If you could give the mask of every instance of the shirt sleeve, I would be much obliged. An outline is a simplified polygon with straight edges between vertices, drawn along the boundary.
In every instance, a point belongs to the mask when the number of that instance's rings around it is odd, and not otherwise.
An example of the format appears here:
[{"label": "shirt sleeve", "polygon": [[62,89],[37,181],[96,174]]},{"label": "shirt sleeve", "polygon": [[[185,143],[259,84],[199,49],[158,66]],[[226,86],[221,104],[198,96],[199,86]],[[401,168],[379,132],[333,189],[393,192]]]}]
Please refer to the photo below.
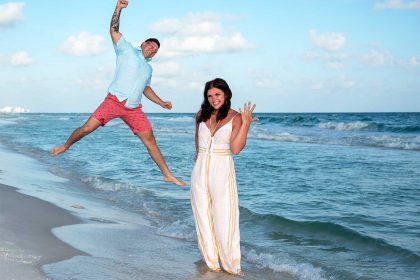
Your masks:
[{"label": "shirt sleeve", "polygon": [[129,43],[125,40],[124,36],[122,35],[116,44],[114,44],[114,48],[115,52],[117,55],[122,53],[128,49],[128,47]]}]

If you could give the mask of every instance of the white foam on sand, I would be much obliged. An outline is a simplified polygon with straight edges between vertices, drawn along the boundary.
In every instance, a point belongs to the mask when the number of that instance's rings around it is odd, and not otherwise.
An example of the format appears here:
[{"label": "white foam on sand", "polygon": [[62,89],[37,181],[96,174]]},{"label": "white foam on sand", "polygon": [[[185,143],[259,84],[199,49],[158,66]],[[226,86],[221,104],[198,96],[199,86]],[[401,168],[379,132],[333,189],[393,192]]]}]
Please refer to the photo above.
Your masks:
[{"label": "white foam on sand", "polygon": [[38,260],[41,256],[29,254],[24,250],[15,246],[15,244],[1,240],[0,241],[0,263],[1,279],[23,279],[44,280],[45,278],[32,264]]},{"label": "white foam on sand", "polygon": [[309,263],[299,263],[293,260],[289,255],[285,254],[282,256],[274,256],[270,254],[266,253],[258,253],[254,250],[249,250],[251,251],[246,252],[245,257],[249,262],[253,263],[259,267],[263,268],[267,268],[277,272],[285,273],[290,275],[295,278],[302,280],[325,280],[328,278],[324,278],[322,269],[315,267]]},{"label": "white foam on sand", "polygon": [[[67,179],[56,176],[48,171],[48,167],[34,159],[23,155],[10,152],[0,145],[0,183],[16,187],[23,193],[52,203],[70,212],[81,219],[83,223],[58,227],[52,230],[54,235],[74,248],[86,254],[77,256],[54,263],[48,263],[42,266],[42,270],[48,278],[57,279],[90,279],[94,280],[111,279],[192,279],[211,280],[238,279],[225,273],[211,273],[202,262],[196,262],[201,259],[196,239],[191,236],[192,232],[179,231],[179,226],[176,222],[169,227],[157,228],[139,214],[126,211],[113,205],[111,201],[105,201],[93,195],[100,190],[87,188]],[[277,273],[273,270],[269,271],[253,266],[246,261],[242,265],[246,275],[243,280],[270,279],[298,279],[286,273]],[[28,277],[20,279],[44,279],[40,273],[33,269],[28,272]],[[25,262],[34,260],[40,256],[28,253],[20,259]],[[9,251],[5,246],[1,247],[1,236],[0,239],[0,248],[3,248],[3,255],[7,255]],[[8,262],[5,266],[10,270],[13,266]],[[15,260],[19,257],[19,252],[14,252]]]},{"label": "white foam on sand", "polygon": [[[41,268],[48,277],[55,279],[123,279],[137,279],[137,275],[145,276],[145,279],[169,279],[173,277],[180,279],[185,279],[197,272],[194,263],[199,257],[194,243],[185,244],[181,241],[156,234],[156,229],[149,226],[149,222],[137,214],[125,211],[90,195],[88,190],[76,186],[68,180],[49,173],[46,166],[26,156],[9,152],[0,146],[0,183],[18,187],[20,192],[48,201],[69,211],[82,219],[85,223],[60,227],[53,230],[54,235],[73,247],[84,252],[89,255],[75,257],[71,259],[45,265]],[[23,255],[18,252],[13,252],[13,264],[28,262],[40,256]],[[41,274],[32,269],[27,279],[44,279]],[[0,247],[3,257],[11,257],[10,248]],[[3,263],[7,268],[11,268],[11,262]],[[168,270],[160,270],[163,264]]]}]

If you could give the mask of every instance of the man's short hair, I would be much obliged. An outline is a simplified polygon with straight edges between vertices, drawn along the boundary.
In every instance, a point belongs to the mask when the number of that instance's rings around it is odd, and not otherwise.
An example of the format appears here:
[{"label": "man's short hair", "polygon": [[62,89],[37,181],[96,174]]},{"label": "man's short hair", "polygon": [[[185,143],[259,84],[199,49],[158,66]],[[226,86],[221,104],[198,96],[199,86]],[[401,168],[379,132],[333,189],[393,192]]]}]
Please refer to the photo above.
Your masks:
[{"label": "man's short hair", "polygon": [[153,42],[157,44],[159,49],[160,47],[160,43],[158,39],[154,38],[150,38],[144,41],[147,42]]}]

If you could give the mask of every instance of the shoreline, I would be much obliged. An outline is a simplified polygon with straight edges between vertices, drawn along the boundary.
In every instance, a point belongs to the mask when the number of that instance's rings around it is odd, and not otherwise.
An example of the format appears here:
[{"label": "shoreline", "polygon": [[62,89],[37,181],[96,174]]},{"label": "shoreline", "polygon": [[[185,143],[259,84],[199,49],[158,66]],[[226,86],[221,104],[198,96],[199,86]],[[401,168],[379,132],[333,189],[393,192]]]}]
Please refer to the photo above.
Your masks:
[{"label": "shoreline", "polygon": [[[75,279],[131,279],[152,279],[225,280],[238,278],[223,272],[215,273],[207,269],[206,265],[199,261],[201,257],[195,241],[189,241],[163,235],[150,222],[140,215],[120,208],[107,200],[92,196],[92,192],[72,180],[62,179],[49,172],[47,167],[35,159],[8,149],[0,145],[0,228],[0,279],[28,280]],[[278,273],[257,267],[245,261],[241,264],[246,275],[241,279],[253,280],[260,279],[274,280],[279,279],[285,280],[296,279],[287,273]]]},{"label": "shoreline", "polygon": [[68,225],[72,225],[82,223],[83,222],[66,210],[59,207],[51,203],[19,192],[17,188],[0,183],[0,270],[4,279],[48,279],[41,267],[44,265],[70,259],[75,256],[81,256],[87,254],[74,248],[58,238],[52,233],[52,229]]},{"label": "shoreline", "polygon": [[[376,275],[383,280],[412,279],[419,275],[419,253],[417,207],[419,199],[418,182],[420,171],[417,151],[420,143],[416,136],[420,132],[417,127],[420,115],[412,116],[402,114],[386,116],[346,115],[325,116],[313,118],[274,115],[267,118],[254,130],[247,149],[235,161],[240,199],[242,268],[245,273],[244,279],[302,279],[315,280],[337,278],[354,279],[358,277]],[[206,267],[199,264],[200,256],[188,190],[163,183],[159,172],[138,139],[128,133],[124,123],[115,122],[92,135],[89,141],[78,143],[76,148],[61,156],[54,158],[50,156],[50,148],[66,135],[70,127],[75,127],[86,119],[83,115],[28,115],[0,118],[0,183],[18,188],[18,192],[50,202],[81,219],[83,223],[54,228],[52,232],[57,238],[89,255],[44,265],[40,268],[49,279],[83,279],[100,280],[105,279],[190,279],[225,279],[228,275],[207,273]],[[181,178],[189,178],[192,167],[193,121],[190,117],[167,115],[150,119],[157,124],[158,141],[174,173]],[[15,255],[26,256],[21,262],[35,263],[40,255],[15,250]],[[2,258],[11,251],[10,244],[0,243],[0,248],[4,248]],[[9,279],[0,272],[0,279]],[[368,258],[369,263],[359,263]]]}]

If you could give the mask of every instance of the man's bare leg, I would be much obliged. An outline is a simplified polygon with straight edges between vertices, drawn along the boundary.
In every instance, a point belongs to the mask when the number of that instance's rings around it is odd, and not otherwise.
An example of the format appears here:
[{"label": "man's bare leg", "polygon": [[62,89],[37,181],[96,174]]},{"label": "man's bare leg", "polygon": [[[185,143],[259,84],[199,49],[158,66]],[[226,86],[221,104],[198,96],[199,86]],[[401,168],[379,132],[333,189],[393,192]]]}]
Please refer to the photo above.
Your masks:
[{"label": "man's bare leg", "polygon": [[143,143],[147,149],[149,154],[153,160],[159,167],[164,177],[164,181],[168,183],[173,183],[179,186],[185,186],[186,183],[176,178],[170,171],[158,147],[152,130],[149,131],[141,132],[140,131],[137,135]]},{"label": "man's bare leg", "polygon": [[72,145],[78,141],[98,128],[101,124],[99,121],[91,117],[90,117],[83,126],[76,129],[73,132],[68,139],[65,144],[52,148],[51,153],[52,156],[56,156],[68,150]]}]

